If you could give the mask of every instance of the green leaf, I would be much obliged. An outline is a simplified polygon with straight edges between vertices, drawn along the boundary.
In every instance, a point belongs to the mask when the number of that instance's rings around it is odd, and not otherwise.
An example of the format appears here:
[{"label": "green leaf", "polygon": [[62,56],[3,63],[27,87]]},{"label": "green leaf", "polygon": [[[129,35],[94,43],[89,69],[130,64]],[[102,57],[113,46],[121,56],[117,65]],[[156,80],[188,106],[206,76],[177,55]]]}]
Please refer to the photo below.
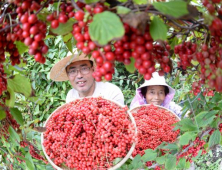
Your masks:
[{"label": "green leaf", "polygon": [[156,162],[161,165],[162,164],[166,163],[165,162],[165,158],[166,160],[165,156],[166,155],[159,157],[156,158]]},{"label": "green leaf", "polygon": [[180,76],[179,73],[172,84],[174,86],[176,86],[179,82],[180,78],[179,80]]},{"label": "green leaf", "polygon": [[28,161],[30,160],[26,158],[21,156],[16,155],[16,157],[20,159],[25,161],[26,167],[27,165],[28,170],[32,170],[36,169],[34,167],[34,163],[33,165],[31,161]]},{"label": "green leaf", "polygon": [[20,137],[19,136],[14,129],[10,126],[9,127],[9,132],[10,136],[12,139],[18,141],[16,142],[20,142]]},{"label": "green leaf", "polygon": [[29,97],[31,94],[32,89],[31,88],[31,84],[28,78],[19,74],[20,75],[14,75],[16,76],[12,78],[14,79],[8,79],[8,87],[12,89],[14,91],[18,93],[22,93],[23,94],[27,97]]},{"label": "green leaf", "polygon": [[166,40],[167,36],[167,27],[164,23],[159,17],[155,16],[154,17],[152,21],[151,20],[150,29],[150,33],[153,39],[156,40]]},{"label": "green leaf", "polygon": [[145,150],[145,154],[143,155],[141,159],[145,162],[153,160],[155,160],[157,156],[157,154],[154,150],[150,149],[146,149],[148,150]]},{"label": "green leaf", "polygon": [[209,143],[209,147],[211,147],[215,145],[220,143],[221,138],[221,134],[219,130],[215,130],[211,136],[210,135]]},{"label": "green leaf", "polygon": [[110,41],[117,38],[121,38],[124,34],[124,27],[119,17],[115,14],[111,12],[107,11],[94,15],[93,20],[93,21],[89,26],[89,33],[90,35],[92,40],[95,41],[101,45],[105,45]]},{"label": "green leaf", "polygon": [[120,2],[127,2],[127,0],[117,0]]},{"label": "green leaf", "polygon": [[165,149],[178,150],[179,149],[177,145],[175,144],[168,143],[168,144],[162,147],[161,148],[161,149]]},{"label": "green leaf", "polygon": [[184,118],[186,119],[182,119],[179,123],[178,121],[178,125],[182,126],[179,128],[183,131],[197,131],[198,130],[196,126],[192,120],[188,118]]},{"label": "green leaf", "polygon": [[222,95],[219,93],[215,93],[215,95],[213,97],[211,101],[212,103],[216,103],[220,101],[222,101]]},{"label": "green leaf", "polygon": [[198,153],[199,154],[191,159],[194,161],[195,161],[201,156],[202,152],[202,150],[199,150]]},{"label": "green leaf", "polygon": [[88,4],[95,3],[99,1],[100,0],[85,0],[85,3]]},{"label": "green leaf", "polygon": [[21,55],[25,52],[28,51],[28,46],[26,46],[23,42],[19,41],[15,41],[15,44],[17,48],[20,55]]},{"label": "green leaf", "polygon": [[171,1],[169,2],[154,2],[153,5],[157,10],[164,14],[172,16],[176,18],[180,17],[184,15],[188,14],[187,5],[188,4],[184,1]]},{"label": "green leaf", "polygon": [[29,160],[26,164],[28,169],[31,170],[35,170],[35,167],[31,156],[28,151],[25,156],[27,160],[28,159]]},{"label": "green leaf", "polygon": [[203,127],[209,124],[214,120],[215,116],[216,113],[218,113],[218,111],[215,112],[214,110],[214,112],[215,114],[211,114],[210,115],[209,111],[204,111],[200,113],[196,116],[196,120],[199,127]]},{"label": "green leaf", "polygon": [[113,165],[115,165],[119,163],[122,159],[123,158],[117,158],[113,161]]},{"label": "green leaf", "polygon": [[179,144],[182,145],[187,145],[188,144],[190,140],[194,140],[196,136],[196,133],[194,132],[186,132],[181,136],[180,136],[179,140]]},{"label": "green leaf", "polygon": [[15,99],[15,93],[13,89],[8,86],[7,89],[9,93],[10,97],[7,99],[6,100],[6,105],[9,107],[14,107]]},{"label": "green leaf", "polygon": [[10,108],[10,111],[15,120],[21,125],[25,124],[24,123],[24,122],[21,112],[16,108]]},{"label": "green leaf", "polygon": [[126,7],[121,6],[117,6],[117,14],[126,14],[130,12],[132,10]]},{"label": "green leaf", "polygon": [[141,159],[141,154],[140,156],[139,154],[135,156],[131,164],[132,164],[133,168],[136,169],[141,168],[142,164]]},{"label": "green leaf", "polygon": [[135,61],[136,60],[132,57],[130,57],[131,63],[129,65],[125,65],[126,70],[131,73],[134,73],[136,69],[134,65]]},{"label": "green leaf", "polygon": [[72,33],[70,33],[62,37],[64,42],[66,42],[70,40],[73,36]]},{"label": "green leaf", "polygon": [[140,5],[144,4],[148,4],[148,0],[133,0],[134,3]]},{"label": "green leaf", "polygon": [[170,43],[171,49],[174,49],[175,46],[178,45],[178,38],[176,37],[174,37],[171,41]]},{"label": "green leaf", "polygon": [[0,120],[4,119],[6,116],[6,114],[3,108],[0,106]]},{"label": "green leaf", "polygon": [[69,51],[72,51],[73,49],[72,40],[69,40],[66,44],[67,47]]},{"label": "green leaf", "polygon": [[176,156],[171,155],[167,155],[165,164],[165,168],[168,170],[174,170],[176,167],[176,163],[177,159],[176,161]]},{"label": "green leaf", "polygon": [[181,158],[180,157],[179,162],[177,166],[177,168],[182,169],[184,169],[186,166],[186,159],[185,158]]},{"label": "green leaf", "polygon": [[73,28],[72,27],[73,25],[76,21],[72,18],[71,18],[65,23],[60,23],[58,28],[54,29],[53,30],[50,26],[50,31],[54,33],[54,34],[61,35],[65,35],[71,32]]}]

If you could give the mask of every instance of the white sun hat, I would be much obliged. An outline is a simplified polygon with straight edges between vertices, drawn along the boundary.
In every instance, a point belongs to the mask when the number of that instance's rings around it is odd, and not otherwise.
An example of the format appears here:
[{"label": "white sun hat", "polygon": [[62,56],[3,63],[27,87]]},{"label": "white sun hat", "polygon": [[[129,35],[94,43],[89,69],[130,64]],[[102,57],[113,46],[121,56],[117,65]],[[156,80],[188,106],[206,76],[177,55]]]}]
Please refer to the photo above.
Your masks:
[{"label": "white sun hat", "polygon": [[83,54],[78,54],[77,52],[71,53],[73,52],[68,52],[67,57],[66,57],[62,59],[53,66],[50,71],[50,79],[51,79],[55,81],[65,81],[69,80],[66,71],[66,67],[73,63],[77,61],[87,60],[91,60],[93,63],[94,68],[96,66],[95,62],[93,58],[86,55],[82,53]]},{"label": "white sun hat", "polygon": [[167,84],[165,79],[164,76],[160,76],[158,72],[154,72],[152,75],[151,79],[149,80],[145,80],[145,82],[137,89],[140,89],[144,87],[156,85],[160,85],[167,86],[169,90],[169,92],[170,94],[175,93],[175,90]]}]

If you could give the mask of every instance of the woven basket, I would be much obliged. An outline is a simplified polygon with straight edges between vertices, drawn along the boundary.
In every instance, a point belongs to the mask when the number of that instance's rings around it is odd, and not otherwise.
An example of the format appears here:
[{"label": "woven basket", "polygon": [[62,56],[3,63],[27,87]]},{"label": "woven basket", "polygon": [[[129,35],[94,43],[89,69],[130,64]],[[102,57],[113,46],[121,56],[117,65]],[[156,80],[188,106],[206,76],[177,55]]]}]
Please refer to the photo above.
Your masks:
[{"label": "woven basket", "polygon": [[[112,167],[107,170],[115,170],[121,167],[131,156],[131,155],[133,152],[135,148],[136,144],[134,141],[130,149],[127,154],[122,160]],[[44,133],[42,133],[41,136],[41,143],[43,151],[45,155],[45,156],[49,162],[55,169],[60,170],[71,169],[69,168],[58,167],[50,158],[46,153],[45,149],[43,145],[44,137]],[[55,112],[57,112],[62,109],[66,107],[69,103],[66,103],[59,107],[53,112],[51,114],[47,119],[45,123],[44,122],[44,127],[45,127],[47,123]],[[131,113],[132,112],[127,111],[127,115],[128,114],[131,121],[134,124],[135,128],[135,135],[137,135],[137,132],[136,123]],[[116,102],[112,100],[104,99],[110,101],[115,104],[122,108],[123,107],[125,107],[119,103]],[[86,97],[89,98],[91,97]]]},{"label": "woven basket", "polygon": [[[137,106],[133,108],[128,111],[129,112],[132,114],[133,114],[137,113],[139,109],[145,106],[149,106],[151,104],[142,104],[144,105]],[[163,109],[168,111],[169,113],[173,115],[180,121],[181,120],[179,116],[178,118],[178,115],[177,115],[168,109],[158,105],[153,105],[155,106],[159,108],[159,109]],[[132,156],[130,156],[130,159],[134,159],[134,157]]]},{"label": "woven basket", "polygon": [[[145,104],[138,106],[131,109],[128,111],[132,114],[133,113],[137,113],[137,112],[140,108],[145,106],[149,106],[151,104]],[[160,109],[166,110],[171,114],[175,116],[179,121],[181,120],[180,117],[173,112],[168,109],[158,105],[153,105],[159,108]]]}]

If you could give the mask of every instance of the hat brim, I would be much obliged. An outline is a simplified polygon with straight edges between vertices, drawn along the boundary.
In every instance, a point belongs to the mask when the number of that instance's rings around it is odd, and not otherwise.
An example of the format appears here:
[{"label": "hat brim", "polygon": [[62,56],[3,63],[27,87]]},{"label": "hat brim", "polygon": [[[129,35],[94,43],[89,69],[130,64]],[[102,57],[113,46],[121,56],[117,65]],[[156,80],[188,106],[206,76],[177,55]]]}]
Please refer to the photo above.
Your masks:
[{"label": "hat brim", "polygon": [[175,90],[167,84],[162,82],[163,83],[154,82],[146,83],[148,82],[144,83],[137,89],[140,89],[144,87],[153,86],[158,85],[156,86],[161,85],[168,87],[169,91],[170,94],[175,93]]},{"label": "hat brim", "polygon": [[88,60],[89,60],[93,61],[93,65],[95,68],[95,64],[96,65],[94,60],[91,56],[90,59],[87,55],[83,54],[79,55],[80,54],[73,54],[71,55],[70,55],[64,58],[54,65],[50,71],[50,79],[54,80],[55,81],[65,81],[69,80],[69,79],[66,72],[66,67],[72,63],[79,61]]}]

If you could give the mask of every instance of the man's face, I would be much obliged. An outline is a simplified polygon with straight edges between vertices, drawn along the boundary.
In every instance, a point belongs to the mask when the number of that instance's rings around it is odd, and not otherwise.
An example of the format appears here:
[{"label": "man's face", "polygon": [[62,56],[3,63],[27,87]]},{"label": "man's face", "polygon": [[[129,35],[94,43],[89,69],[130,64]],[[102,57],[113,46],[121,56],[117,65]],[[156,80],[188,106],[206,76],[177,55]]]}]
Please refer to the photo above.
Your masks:
[{"label": "man's face", "polygon": [[94,71],[92,66],[90,62],[91,61],[85,60],[81,61],[79,61],[72,63],[68,66],[67,67],[67,74],[70,82],[74,89],[75,89],[79,92],[80,96],[82,94],[88,94],[92,92],[93,93],[95,85],[95,81],[93,76],[92,75],[93,71]]}]

